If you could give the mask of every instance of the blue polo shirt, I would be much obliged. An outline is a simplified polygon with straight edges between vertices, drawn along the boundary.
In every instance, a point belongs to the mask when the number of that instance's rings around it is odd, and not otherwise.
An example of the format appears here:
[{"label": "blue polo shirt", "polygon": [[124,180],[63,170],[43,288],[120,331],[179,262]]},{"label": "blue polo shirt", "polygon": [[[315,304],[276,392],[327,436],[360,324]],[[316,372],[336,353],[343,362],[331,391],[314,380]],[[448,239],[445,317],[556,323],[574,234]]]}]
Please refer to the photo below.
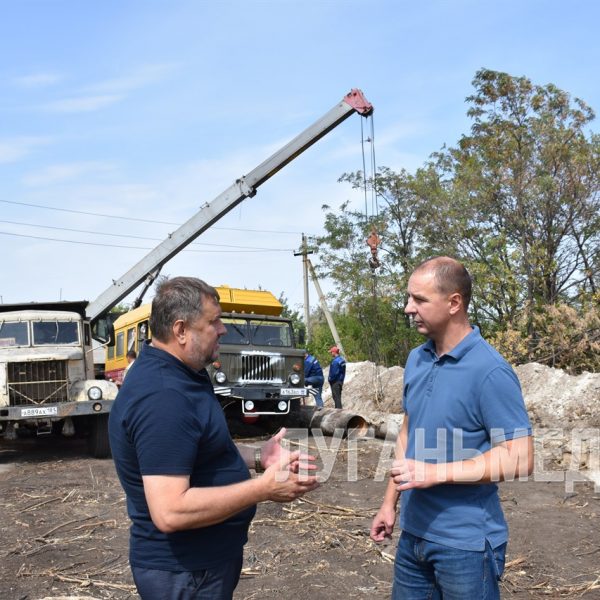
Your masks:
[{"label": "blue polo shirt", "polygon": [[111,410],[109,422],[110,442],[118,476],[127,496],[127,509],[132,523],[130,531],[130,562],[132,566],[170,571],[194,571],[218,565],[225,560],[235,560],[242,554],[250,522],[256,512],[253,506],[216,525],[164,534],[153,525],[145,496],[142,475],[188,475],[192,487],[224,486],[251,478],[248,469],[230,436],[223,411],[215,395],[206,370],[195,371],[169,353],[146,344],[124,382]]},{"label": "blue polo shirt", "polygon": [[[489,450],[493,444],[531,434],[531,427],[516,374],[503,357],[481,337],[479,329],[475,327],[452,351],[438,358],[431,340],[411,352],[407,361],[404,376],[404,410],[408,418],[408,441],[405,457],[432,463],[452,462],[472,458]],[[494,549],[508,540],[508,528],[501,509],[496,483],[480,484],[445,484],[402,492],[400,527],[413,535],[448,546],[464,550],[483,551],[487,540]]]}]

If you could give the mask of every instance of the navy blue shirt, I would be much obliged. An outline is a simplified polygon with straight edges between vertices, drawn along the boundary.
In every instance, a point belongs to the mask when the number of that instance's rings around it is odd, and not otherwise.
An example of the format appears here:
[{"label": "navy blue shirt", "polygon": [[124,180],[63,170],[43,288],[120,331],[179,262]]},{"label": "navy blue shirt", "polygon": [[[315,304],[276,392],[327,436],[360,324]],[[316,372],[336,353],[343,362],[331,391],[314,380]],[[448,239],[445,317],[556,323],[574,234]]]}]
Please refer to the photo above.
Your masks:
[{"label": "navy blue shirt", "polygon": [[343,382],[345,378],[346,368],[346,361],[341,355],[337,355],[331,362],[328,376],[328,380],[330,383],[337,382]]},{"label": "navy blue shirt", "polygon": [[312,355],[308,354],[304,361],[304,371],[305,381],[309,378],[320,378],[322,383],[324,381],[324,377],[322,368],[318,360]]},{"label": "navy blue shirt", "polygon": [[[476,327],[452,351],[438,358],[431,340],[410,352],[404,375],[404,409],[408,419],[407,458],[434,463],[444,463],[468,459],[490,450],[493,444],[531,434],[531,427],[516,374],[507,362],[481,336]],[[444,484],[425,489],[404,491],[401,495],[401,528],[418,537],[463,550],[483,551],[487,540],[494,549],[508,540],[508,529],[501,509],[496,483],[480,484]]]},{"label": "navy blue shirt", "polygon": [[171,571],[191,571],[207,568],[240,556],[247,541],[247,531],[255,512],[255,506],[247,509],[219,524],[167,534],[161,532],[153,525],[144,493],[142,475],[189,475],[191,487],[222,486],[246,480],[251,476],[248,469],[230,436],[222,409],[215,395],[206,371],[195,371],[169,353],[146,344],[124,382],[111,410],[109,422],[110,443],[118,475],[127,497],[127,510],[132,523],[130,531],[130,562],[132,566]]}]

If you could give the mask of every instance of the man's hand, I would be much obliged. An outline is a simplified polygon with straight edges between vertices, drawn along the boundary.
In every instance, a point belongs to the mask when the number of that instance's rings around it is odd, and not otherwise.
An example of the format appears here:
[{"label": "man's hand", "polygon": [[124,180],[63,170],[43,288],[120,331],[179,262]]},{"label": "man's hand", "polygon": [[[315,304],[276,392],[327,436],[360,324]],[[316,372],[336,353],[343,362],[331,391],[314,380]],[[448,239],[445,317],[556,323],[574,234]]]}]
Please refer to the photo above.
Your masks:
[{"label": "man's hand", "polygon": [[[282,463],[280,461],[287,461],[289,456],[291,455],[290,451],[283,447],[281,443],[286,433],[286,428],[282,428],[279,432],[269,439],[261,448],[261,464],[266,469],[273,465]],[[311,462],[316,460],[314,456],[303,453],[296,453],[299,457],[293,461],[287,463],[290,470],[295,473],[298,473],[300,469],[307,470],[316,470],[317,466]]]},{"label": "man's hand", "polygon": [[395,507],[391,506],[383,505],[382,506],[374,518],[371,525],[370,534],[371,539],[376,542],[380,542],[387,538],[391,538],[396,518],[396,512]]},{"label": "man's hand", "polygon": [[289,453],[288,451],[286,456],[282,455],[278,461],[270,465],[264,473],[260,476],[259,480],[262,486],[264,486],[265,499],[277,502],[289,502],[317,488],[319,484],[316,476],[303,473],[298,473],[298,468],[294,471],[292,465],[301,465],[300,461],[301,453],[297,452]]},{"label": "man's hand", "polygon": [[497,444],[493,448],[468,459],[445,463],[429,463],[407,459],[397,460],[392,463],[391,476],[398,492],[414,488],[427,488],[435,485],[447,483],[460,484],[478,484],[511,480],[531,474],[533,470],[533,440],[531,436],[524,436]]},{"label": "man's hand", "polygon": [[439,465],[405,458],[405,459],[393,461],[390,475],[396,486],[396,490],[399,492],[414,488],[427,488],[439,484],[444,483],[445,479],[443,475],[445,471],[445,464]]}]

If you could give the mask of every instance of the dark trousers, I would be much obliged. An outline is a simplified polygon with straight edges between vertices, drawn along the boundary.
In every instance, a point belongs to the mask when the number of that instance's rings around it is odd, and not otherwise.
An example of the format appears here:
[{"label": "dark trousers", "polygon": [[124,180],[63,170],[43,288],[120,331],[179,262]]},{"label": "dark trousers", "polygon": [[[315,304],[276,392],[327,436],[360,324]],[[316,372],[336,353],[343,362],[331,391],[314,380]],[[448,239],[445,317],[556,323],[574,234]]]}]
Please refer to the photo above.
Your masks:
[{"label": "dark trousers", "polygon": [[241,572],[243,557],[237,559],[224,562],[216,567],[189,572],[190,571],[176,572],[142,568],[132,566],[133,577],[139,594],[142,600],[231,600]]},{"label": "dark trousers", "polygon": [[330,384],[332,395],[334,402],[335,408],[342,409],[342,399],[341,401],[342,393],[343,383],[338,381],[332,382]]}]

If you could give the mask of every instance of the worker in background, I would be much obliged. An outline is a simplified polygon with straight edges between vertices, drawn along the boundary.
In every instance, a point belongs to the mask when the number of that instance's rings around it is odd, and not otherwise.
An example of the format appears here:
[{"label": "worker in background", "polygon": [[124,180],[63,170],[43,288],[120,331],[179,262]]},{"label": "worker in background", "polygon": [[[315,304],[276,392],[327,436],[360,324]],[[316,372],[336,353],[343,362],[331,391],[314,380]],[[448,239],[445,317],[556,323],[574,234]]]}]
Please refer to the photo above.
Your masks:
[{"label": "worker in background", "polygon": [[504,567],[508,530],[498,494],[497,482],[531,474],[533,467],[532,430],[517,377],[510,365],[482,338],[478,328],[469,324],[468,309],[472,287],[470,275],[462,264],[449,257],[434,257],[419,265],[408,280],[408,300],[405,310],[419,333],[429,340],[411,352],[405,366],[403,396],[404,420],[397,442],[396,455],[382,505],[372,523],[370,535],[376,543],[390,537],[395,526],[397,502],[401,497],[400,526],[402,532],[397,546],[392,594],[392,600],[435,598],[474,600],[500,600],[499,583]]},{"label": "worker in background", "polygon": [[[225,332],[217,291],[198,278],[177,277],[161,282],[152,303],[150,325],[154,338],[145,344],[136,365],[124,382],[111,410],[109,422],[110,445],[118,476],[127,496],[127,509],[131,520],[129,557],[135,583],[141,600],[231,600],[241,572],[244,546],[257,503],[262,501],[289,502],[316,488],[318,483],[314,475],[299,473],[299,469],[317,469],[310,456],[285,450],[281,444],[285,429],[258,447],[236,446],[230,436],[224,414],[205,368],[217,358],[220,338]],[[250,468],[262,475],[251,479]]]},{"label": "worker in background", "polygon": [[323,408],[322,392],[324,381],[324,377],[322,368],[317,358],[311,355],[305,350],[304,357],[304,373],[305,383],[311,385],[315,392],[315,403],[318,408]]},{"label": "worker in background", "polygon": [[123,379],[125,378],[128,373],[129,370],[135,361],[137,357],[137,355],[136,351],[132,350],[131,350],[127,352],[126,357],[127,363],[128,363],[123,373]]},{"label": "worker in background", "polygon": [[335,408],[342,409],[342,391],[346,370],[346,361],[340,354],[339,348],[337,346],[333,346],[328,350],[332,355],[332,359],[329,370],[328,381],[331,387],[332,395],[334,402]]}]

